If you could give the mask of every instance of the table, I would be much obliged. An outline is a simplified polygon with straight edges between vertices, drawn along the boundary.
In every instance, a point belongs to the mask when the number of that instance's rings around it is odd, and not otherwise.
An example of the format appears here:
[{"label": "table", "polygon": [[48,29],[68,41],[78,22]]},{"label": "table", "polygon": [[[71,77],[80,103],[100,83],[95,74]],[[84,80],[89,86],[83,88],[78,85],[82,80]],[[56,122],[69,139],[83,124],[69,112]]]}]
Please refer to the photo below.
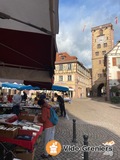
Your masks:
[{"label": "table", "polygon": [[19,146],[23,147],[29,150],[33,151],[34,147],[34,145],[36,142],[38,137],[42,134],[43,128],[43,126],[41,126],[39,132],[35,132],[37,133],[36,136],[33,137],[31,141],[25,140],[15,139],[3,137],[0,137],[0,141],[3,142],[5,142],[15,144]]},{"label": "table", "polygon": [[3,114],[1,115],[0,116],[0,122],[7,122],[11,123],[18,119],[19,118],[15,115],[17,114]]},{"label": "table", "polygon": [[[36,114],[37,112],[38,114],[40,109],[41,111],[41,107],[40,106],[30,105],[24,106],[26,105],[21,105],[20,108],[21,112],[23,110],[27,110],[29,114],[30,113],[31,114],[32,113]],[[0,107],[1,113],[12,113],[13,104],[11,103],[7,103],[9,104],[0,104]]]},{"label": "table", "polygon": [[[28,106],[23,105],[23,107],[21,104],[20,108],[23,109],[36,109],[40,110],[42,108],[40,106],[30,105],[26,105]],[[8,104],[0,104],[0,108],[12,109],[13,105],[12,103]]]},{"label": "table", "polygon": [[[31,131],[37,133],[35,134],[37,135],[33,136],[32,140],[28,141],[29,140],[24,140],[12,138],[4,137],[5,136],[0,136],[0,142],[6,142],[18,145],[19,146],[23,147],[32,151],[34,147],[35,142],[36,142],[38,137],[42,134],[43,128],[42,124],[39,124],[40,128],[39,130],[38,128],[38,132],[34,131]],[[15,125],[14,122],[18,120],[18,117],[14,114],[8,114],[10,115],[6,114],[2,114],[4,115],[0,115],[0,120],[1,124],[11,124],[12,126],[12,122],[14,126]],[[25,131],[28,132],[25,130],[23,130],[23,131],[25,135]],[[30,123],[32,122],[27,122]]]},{"label": "table", "polygon": [[71,103],[71,99],[69,97],[65,97],[67,98],[64,98],[64,102],[68,102]]}]

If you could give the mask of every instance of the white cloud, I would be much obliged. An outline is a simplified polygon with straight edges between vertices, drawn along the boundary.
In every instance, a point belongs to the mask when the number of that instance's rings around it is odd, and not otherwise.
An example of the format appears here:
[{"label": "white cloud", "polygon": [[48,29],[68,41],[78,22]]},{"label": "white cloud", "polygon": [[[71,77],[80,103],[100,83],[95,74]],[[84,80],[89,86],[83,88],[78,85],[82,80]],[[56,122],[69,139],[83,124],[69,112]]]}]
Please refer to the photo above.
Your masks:
[{"label": "white cloud", "polygon": [[[67,6],[63,5],[60,9],[60,31],[58,35],[57,36],[57,40],[58,52],[67,52],[71,55],[72,55],[76,56],[81,63],[87,67],[91,67],[92,66],[91,61],[92,54],[91,45],[92,37],[91,32],[91,28],[97,26],[108,23],[113,23],[115,28],[115,31],[118,31],[118,27],[120,32],[120,26],[116,26],[114,22],[114,19],[116,15],[116,11],[118,16],[120,17],[120,9],[118,6],[117,9],[119,10],[115,11],[115,6],[117,6],[117,5],[114,1],[113,5],[114,4],[110,9],[110,1],[108,1],[106,0],[106,3],[101,4],[101,7],[99,4],[99,7],[95,6],[92,7],[94,8],[90,8],[87,6],[78,4],[74,4],[71,6]],[[119,40],[118,34],[115,34],[115,42],[117,38]],[[82,31],[84,26],[85,24],[86,26],[84,32]],[[114,10],[112,12],[112,8],[113,6]],[[98,0],[100,4],[102,2]],[[119,1],[115,1],[118,2],[119,4]],[[109,5],[109,10],[108,8]],[[86,0],[88,1],[90,0]],[[96,9],[97,7],[97,11]]]}]

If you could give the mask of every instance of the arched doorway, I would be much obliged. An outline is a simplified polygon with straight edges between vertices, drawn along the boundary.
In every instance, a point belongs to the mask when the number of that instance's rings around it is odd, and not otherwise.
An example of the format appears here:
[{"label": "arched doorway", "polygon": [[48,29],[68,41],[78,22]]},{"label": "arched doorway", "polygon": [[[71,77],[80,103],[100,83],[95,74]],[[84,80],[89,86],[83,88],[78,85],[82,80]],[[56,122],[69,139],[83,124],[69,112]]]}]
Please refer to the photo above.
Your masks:
[{"label": "arched doorway", "polygon": [[101,97],[104,92],[104,83],[102,83],[98,86],[97,91],[97,96],[100,97]]}]

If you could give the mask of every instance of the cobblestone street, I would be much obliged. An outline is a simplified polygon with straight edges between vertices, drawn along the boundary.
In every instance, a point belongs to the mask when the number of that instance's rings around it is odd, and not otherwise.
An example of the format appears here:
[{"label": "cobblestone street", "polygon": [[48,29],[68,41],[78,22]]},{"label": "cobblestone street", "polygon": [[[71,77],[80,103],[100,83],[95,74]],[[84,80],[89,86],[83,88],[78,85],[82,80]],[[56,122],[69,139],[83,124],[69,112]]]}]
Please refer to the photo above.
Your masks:
[{"label": "cobblestone street", "polygon": [[[102,154],[105,152],[89,152],[89,160],[120,160],[120,110],[120,106],[118,105],[114,105],[108,102],[105,102],[103,99],[99,98],[94,99],[88,98],[86,99],[79,99],[73,100],[71,104],[67,103],[64,104],[66,104],[66,108],[69,119],[63,118],[59,118],[59,122],[56,128],[55,140],[59,141],[62,145],[69,145],[73,146],[73,145],[77,146],[81,148],[83,145],[83,135],[86,134],[89,136],[88,141],[88,145],[91,146],[103,146],[102,142],[103,143],[113,141],[116,143],[113,146],[113,156]],[[82,160],[83,158],[83,151],[75,152],[65,152],[62,148],[62,152],[58,155],[54,157],[48,158],[51,160]],[[42,136],[41,139],[40,145],[38,145],[35,154],[35,160],[39,160],[43,158],[40,157],[43,151],[43,147]],[[72,141],[73,137],[73,119],[76,119],[76,135],[77,143],[73,143]]]}]

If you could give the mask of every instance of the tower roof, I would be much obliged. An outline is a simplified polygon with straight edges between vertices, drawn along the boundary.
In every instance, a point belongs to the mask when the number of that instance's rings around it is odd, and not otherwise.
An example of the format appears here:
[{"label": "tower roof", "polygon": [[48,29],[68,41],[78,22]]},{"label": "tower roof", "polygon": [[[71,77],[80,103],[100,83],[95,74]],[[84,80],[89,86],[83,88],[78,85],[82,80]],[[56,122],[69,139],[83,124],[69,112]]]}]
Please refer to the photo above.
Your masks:
[{"label": "tower roof", "polygon": [[110,54],[120,54],[120,39],[115,46],[108,52],[107,51],[106,56]]},{"label": "tower roof", "polygon": [[96,31],[94,30],[102,29],[108,27],[112,27],[114,26],[110,23],[106,24],[105,24],[94,27],[91,28],[91,31]]}]

